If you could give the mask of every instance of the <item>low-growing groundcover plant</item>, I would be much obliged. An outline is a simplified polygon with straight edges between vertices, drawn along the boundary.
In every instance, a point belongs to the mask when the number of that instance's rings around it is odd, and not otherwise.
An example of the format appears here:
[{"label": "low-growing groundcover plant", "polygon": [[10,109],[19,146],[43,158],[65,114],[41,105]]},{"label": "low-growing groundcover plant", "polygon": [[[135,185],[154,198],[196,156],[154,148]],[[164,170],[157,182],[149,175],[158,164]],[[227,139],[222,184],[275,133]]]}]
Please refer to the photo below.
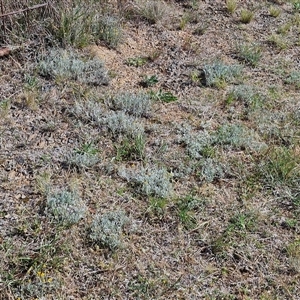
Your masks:
[{"label": "low-growing groundcover plant", "polygon": [[229,105],[236,101],[241,103],[244,104],[247,110],[254,110],[255,108],[259,108],[263,103],[263,98],[264,98],[256,88],[251,86],[245,85],[239,85],[235,87],[230,91],[226,100],[226,103]]},{"label": "low-growing groundcover plant", "polygon": [[132,115],[138,117],[147,116],[150,114],[151,110],[152,102],[150,96],[144,93],[135,94],[133,93],[122,93],[124,94],[117,95],[113,100],[113,107],[118,110],[120,110],[130,115]]},{"label": "low-growing groundcover plant", "polygon": [[120,211],[114,211],[102,214],[97,214],[94,218],[93,222],[90,227],[90,233],[89,238],[94,242],[98,243],[102,246],[107,247],[112,250],[116,250],[118,248],[122,246],[122,238],[121,236],[125,226],[129,224],[130,219],[126,216],[124,212]]},{"label": "low-growing groundcover plant", "polygon": [[285,80],[286,83],[292,85],[293,85],[298,89],[300,89],[300,71],[294,71],[289,74],[289,75]]},{"label": "low-growing groundcover plant", "polygon": [[213,62],[215,63],[205,65],[203,69],[204,74],[205,78],[205,84],[208,86],[222,87],[223,86],[227,83],[231,82],[235,80],[239,77],[241,76],[242,71],[242,67],[238,65],[227,65],[220,61]]},{"label": "low-growing groundcover plant", "polygon": [[108,77],[107,72],[103,64],[98,58],[94,58],[89,60],[84,60],[77,55],[74,51],[69,51],[57,49],[53,49],[43,58],[41,60],[39,64],[39,71],[42,76],[48,77],[54,79],[58,81],[73,80],[88,84],[95,85],[104,85],[108,84]]},{"label": "low-growing groundcover plant", "polygon": [[[3,1],[3,13],[19,12],[2,18],[1,43],[10,47],[10,54],[0,59],[0,300],[15,299],[231,299],[298,299],[300,294],[299,245],[300,221],[299,162],[300,153],[299,60],[299,14],[294,1],[154,1],[49,0],[46,6],[32,7],[42,3],[36,0]],[[249,19],[242,23],[241,16],[243,11],[254,13]]]},{"label": "low-growing groundcover plant", "polygon": [[86,143],[81,146],[81,148],[77,149],[76,149],[71,153],[67,155],[67,164],[71,166],[72,167],[76,167],[80,169],[85,169],[93,166],[99,162],[98,149],[90,142],[91,143]]},{"label": "low-growing groundcover plant", "polygon": [[127,136],[132,138],[143,134],[144,133],[144,129],[142,124],[134,117],[130,116],[121,111],[118,112],[111,112],[108,116],[107,115],[103,121],[103,122],[107,127],[114,137],[117,137],[121,135]]},{"label": "low-growing groundcover plant", "polygon": [[120,176],[133,184],[137,188],[136,190],[143,195],[150,196],[154,196],[163,198],[167,198],[171,195],[172,189],[172,185],[170,181],[171,176],[165,168],[161,168],[153,166],[146,166],[148,167],[143,167],[137,170],[120,168],[119,173]]},{"label": "low-growing groundcover plant", "polygon": [[65,225],[70,225],[78,223],[81,219],[85,217],[87,211],[87,207],[81,198],[73,191],[61,190],[60,191],[50,192],[47,196],[47,201],[46,205],[47,213],[50,217],[52,215],[57,221]]},{"label": "low-growing groundcover plant", "polygon": [[215,152],[216,147],[220,147],[224,149],[228,148],[233,149],[244,149],[258,151],[265,149],[267,146],[264,142],[260,140],[259,136],[254,131],[247,128],[238,124],[225,124],[220,126],[217,130],[211,131],[204,130],[196,133],[191,131],[189,127],[180,129],[182,132],[181,137],[179,137],[179,141],[183,142],[186,146],[186,149],[189,155],[193,158],[199,158],[213,156]]},{"label": "low-growing groundcover plant", "polygon": [[103,122],[103,111],[102,107],[100,103],[89,99],[86,100],[82,100],[76,101],[74,105],[71,109],[70,112],[78,119],[80,119],[85,122],[94,122],[99,125]]}]

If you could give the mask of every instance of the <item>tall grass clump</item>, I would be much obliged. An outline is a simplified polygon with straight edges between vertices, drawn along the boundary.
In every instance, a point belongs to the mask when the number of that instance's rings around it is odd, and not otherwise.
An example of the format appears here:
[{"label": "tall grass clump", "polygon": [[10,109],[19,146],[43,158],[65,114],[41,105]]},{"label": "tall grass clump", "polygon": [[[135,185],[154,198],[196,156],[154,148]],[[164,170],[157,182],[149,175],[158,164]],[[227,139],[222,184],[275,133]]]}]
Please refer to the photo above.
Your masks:
[{"label": "tall grass clump", "polygon": [[226,7],[228,12],[232,14],[236,10],[237,6],[237,1],[235,0],[226,0]]},{"label": "tall grass clump", "polygon": [[108,85],[108,76],[107,71],[104,67],[103,62],[96,58],[88,60],[83,59],[73,51],[69,51],[56,49],[52,49],[46,56],[42,58],[38,65],[39,71],[41,75],[47,78],[55,79],[57,81],[74,80],[83,83],[93,85]]},{"label": "tall grass clump", "polygon": [[254,16],[254,13],[252,11],[245,9],[244,8],[241,12],[240,17],[240,21],[245,24],[246,24],[250,23]]},{"label": "tall grass clump", "polygon": [[275,18],[277,18],[280,14],[281,13],[280,9],[277,8],[273,6],[271,6],[269,10],[270,15]]},{"label": "tall grass clump", "polygon": [[53,36],[61,45],[65,47],[71,45],[78,47],[83,47],[88,45],[93,39],[91,28],[94,21],[95,16],[98,12],[84,1],[75,1],[67,5],[65,1],[63,1],[57,5],[57,14],[55,19],[50,23],[49,28]]},{"label": "tall grass clump", "polygon": [[140,134],[131,138],[126,137],[122,139],[120,146],[116,146],[117,156],[116,154],[116,159],[120,161],[121,160],[143,160],[145,157],[145,152],[146,140],[144,135]]},{"label": "tall grass clump", "polygon": [[105,1],[99,5],[99,1],[95,0],[87,0],[87,1],[73,0],[75,1],[63,0],[39,1],[35,0],[30,1],[26,0],[15,1],[3,0],[3,6],[7,12],[16,11],[39,4],[47,2],[46,6],[23,13],[15,14],[5,19],[5,25],[8,30],[2,32],[7,35],[5,37],[0,35],[0,38],[4,38],[5,40],[17,43],[26,40],[36,41],[40,46],[42,40],[46,46],[53,45],[57,45],[65,47],[69,46],[73,46],[81,48],[95,42],[100,38],[96,29],[98,25],[98,21],[107,7],[107,2]]},{"label": "tall grass clump", "polygon": [[[34,39],[38,42],[41,42],[45,37],[45,41],[52,42],[53,36],[49,35],[49,27],[50,23],[54,20],[57,15],[57,12],[54,8],[56,3],[58,5],[58,0],[55,4],[51,1],[47,6],[42,7],[38,9],[32,10],[27,13],[21,13],[10,15],[9,17],[1,18],[1,23],[3,19],[3,22],[5,29],[1,28],[0,35],[0,43],[7,44],[19,44],[29,40],[33,41]],[[41,4],[41,1],[33,0],[34,1],[22,0],[17,1],[5,0],[1,0],[1,6],[4,11],[1,10],[1,14],[7,12],[18,11],[32,5]]]},{"label": "tall grass clump", "polygon": [[299,158],[294,154],[292,150],[284,147],[277,147],[270,150],[267,154],[267,158],[261,164],[261,171],[263,172],[264,178],[265,183],[267,183],[271,186],[275,186],[276,184],[285,185],[290,185],[300,181],[300,162]]}]

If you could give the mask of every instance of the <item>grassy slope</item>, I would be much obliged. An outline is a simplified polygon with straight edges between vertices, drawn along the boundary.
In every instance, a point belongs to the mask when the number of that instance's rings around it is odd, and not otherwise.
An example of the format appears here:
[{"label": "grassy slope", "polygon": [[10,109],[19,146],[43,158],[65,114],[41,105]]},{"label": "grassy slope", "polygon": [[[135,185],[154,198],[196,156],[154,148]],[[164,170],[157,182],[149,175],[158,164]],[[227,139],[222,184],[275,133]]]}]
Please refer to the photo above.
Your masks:
[{"label": "grassy slope", "polygon": [[[6,33],[7,43],[18,45],[9,56],[1,58],[0,185],[0,299],[299,299],[300,245],[299,229],[300,165],[299,131],[300,119],[299,94],[300,82],[299,53],[300,19],[298,1],[241,1],[231,14],[223,1],[171,1],[158,5],[156,1],[136,2],[117,8],[115,1],[106,1],[101,8],[97,2],[80,8],[84,14],[77,19],[64,7],[46,11],[43,21],[32,15],[36,22],[25,25],[21,15]],[[249,23],[240,22],[243,9],[255,13]],[[107,20],[98,28],[87,16],[96,17]],[[68,26],[67,20],[75,21],[78,27]],[[170,94],[176,101],[166,103]],[[57,45],[66,49],[51,51]],[[65,18],[56,13],[61,8]]]}]

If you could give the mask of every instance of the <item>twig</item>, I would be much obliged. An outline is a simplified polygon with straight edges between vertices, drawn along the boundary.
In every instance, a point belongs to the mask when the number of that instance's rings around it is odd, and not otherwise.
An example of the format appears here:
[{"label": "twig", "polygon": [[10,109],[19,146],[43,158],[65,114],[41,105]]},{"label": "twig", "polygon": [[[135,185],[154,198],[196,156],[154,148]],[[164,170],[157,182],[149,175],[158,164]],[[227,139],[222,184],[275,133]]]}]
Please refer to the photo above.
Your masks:
[{"label": "twig", "polygon": [[[6,36],[6,32],[5,21],[3,18],[2,23],[3,31],[4,35],[2,36]],[[0,5],[1,3],[1,14],[4,15],[4,11],[3,0],[1,0]]]},{"label": "twig", "polygon": [[[48,2],[45,3],[36,5],[35,5],[31,7],[27,7],[27,8],[16,11],[11,12],[7,13],[4,14],[2,11],[2,15],[0,15],[0,18],[7,16],[16,14],[29,11],[30,10],[32,10],[43,7],[48,5]],[[1,7],[2,5],[2,0],[1,2]]]}]

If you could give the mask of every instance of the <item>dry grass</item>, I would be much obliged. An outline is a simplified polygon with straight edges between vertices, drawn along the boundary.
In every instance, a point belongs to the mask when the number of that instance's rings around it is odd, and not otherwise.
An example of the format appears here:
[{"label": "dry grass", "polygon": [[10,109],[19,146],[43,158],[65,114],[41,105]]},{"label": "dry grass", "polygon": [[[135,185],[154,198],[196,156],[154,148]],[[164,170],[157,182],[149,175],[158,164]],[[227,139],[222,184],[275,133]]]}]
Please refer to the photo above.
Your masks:
[{"label": "dry grass", "polygon": [[[268,1],[239,2],[229,15],[229,1],[161,1],[158,6],[152,1],[129,1],[123,5],[115,1],[64,1],[50,1],[49,8],[5,18],[6,32],[2,32],[1,43],[12,48],[10,55],[0,59],[0,299],[288,299],[299,300],[300,260],[300,197],[299,14],[295,1],[274,1],[271,7]],[[9,11],[39,3],[35,1],[14,2],[3,0],[5,10]],[[254,11],[256,16],[248,22],[240,23],[241,11]],[[113,21],[99,33],[96,21],[103,16]],[[140,82],[146,78],[156,78],[155,82],[141,87]],[[184,26],[178,26],[186,15],[199,17],[185,19]],[[198,26],[206,28],[200,35],[196,34]],[[129,12],[139,13],[140,17],[128,17]],[[169,8],[167,20],[161,8]]]}]

